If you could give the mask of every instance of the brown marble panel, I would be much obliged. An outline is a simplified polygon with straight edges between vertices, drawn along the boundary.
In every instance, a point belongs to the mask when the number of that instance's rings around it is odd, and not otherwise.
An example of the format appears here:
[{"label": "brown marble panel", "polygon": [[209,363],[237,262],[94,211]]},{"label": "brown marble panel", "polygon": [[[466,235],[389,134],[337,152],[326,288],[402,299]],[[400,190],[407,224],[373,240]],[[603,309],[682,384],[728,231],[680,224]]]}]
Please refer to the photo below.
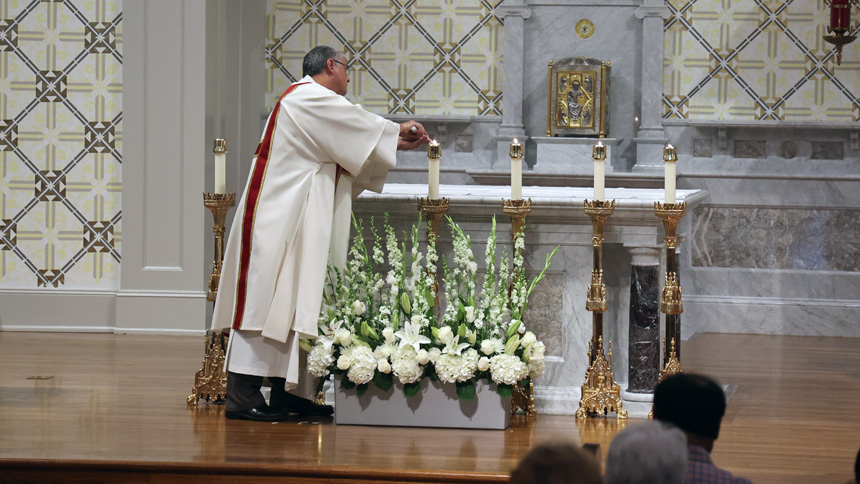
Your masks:
[{"label": "brown marble panel", "polygon": [[694,212],[694,227],[692,241],[692,265],[699,267],[719,267],[860,272],[860,215],[857,210],[793,209],[769,208],[765,209],[700,206]]}]

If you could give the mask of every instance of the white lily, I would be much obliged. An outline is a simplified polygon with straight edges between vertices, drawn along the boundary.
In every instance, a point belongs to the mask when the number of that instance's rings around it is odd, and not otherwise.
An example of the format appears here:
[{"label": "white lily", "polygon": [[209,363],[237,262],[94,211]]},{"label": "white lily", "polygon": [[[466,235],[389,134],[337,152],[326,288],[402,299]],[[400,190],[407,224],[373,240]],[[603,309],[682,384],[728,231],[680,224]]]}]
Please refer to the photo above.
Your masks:
[{"label": "white lily", "polygon": [[395,333],[393,334],[399,338],[400,338],[400,348],[407,346],[412,346],[417,351],[419,350],[421,344],[428,344],[432,341],[427,337],[420,334],[421,326],[412,324],[410,321],[406,321],[403,328]]},{"label": "white lily", "polygon": [[467,348],[470,347],[469,343],[459,343],[459,335],[454,337],[447,343],[445,348],[442,351],[443,354],[455,355],[460,356],[462,351]]}]

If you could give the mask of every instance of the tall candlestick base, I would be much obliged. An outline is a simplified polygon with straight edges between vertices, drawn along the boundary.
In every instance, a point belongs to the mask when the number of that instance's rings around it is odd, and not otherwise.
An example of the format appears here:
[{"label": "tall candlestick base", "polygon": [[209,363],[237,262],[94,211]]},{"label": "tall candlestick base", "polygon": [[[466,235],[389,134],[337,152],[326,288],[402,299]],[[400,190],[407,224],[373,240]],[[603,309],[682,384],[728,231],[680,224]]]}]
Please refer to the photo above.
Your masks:
[{"label": "tall candlestick base", "polygon": [[225,404],[227,384],[227,373],[224,367],[228,336],[220,332],[207,331],[205,339],[202,368],[196,372],[192,393],[187,398],[187,405],[197,405],[200,399],[217,404]]},{"label": "tall candlestick base", "polygon": [[[229,336],[221,332],[207,330],[205,338],[204,354],[202,368],[196,373],[191,395],[187,396],[187,404],[192,405],[197,405],[200,399],[222,405],[225,401],[227,378],[227,374],[224,368],[224,362]],[[207,300],[214,302],[217,296],[224,254],[224,239],[226,214],[235,204],[235,193],[225,194],[218,193],[214,194],[203,193],[204,206],[210,210],[214,219],[213,231],[215,238],[215,250],[212,271],[209,277]]]},{"label": "tall candlestick base", "polygon": [[[531,199],[502,199],[503,212],[511,218],[511,239],[515,244],[517,237],[524,236],[523,229],[525,219],[531,211]],[[528,388],[519,384],[515,385],[511,403],[512,412],[522,409],[526,415],[531,417],[537,415],[534,396],[534,387],[533,382],[530,378]]]},{"label": "tall candlestick base", "polygon": [[[427,237],[428,243],[432,240],[434,243],[438,241],[441,218],[448,212],[449,206],[449,200],[446,196],[438,199],[432,199],[421,197],[417,202],[419,210],[427,221]],[[438,270],[433,276],[434,281],[433,286],[434,295],[438,294],[439,284],[439,275]],[[439,298],[434,298],[437,302]]]},{"label": "tall candlestick base", "polygon": [[608,358],[604,353],[603,342],[603,314],[608,308],[606,297],[606,289],[603,277],[602,257],[604,238],[604,227],[607,220],[614,212],[615,201],[594,200],[592,201],[584,200],[585,212],[591,218],[593,227],[592,245],[593,249],[593,266],[591,282],[588,287],[586,309],[593,313],[593,334],[589,345],[588,358],[589,364],[581,390],[580,404],[575,416],[578,420],[593,415],[606,415],[614,411],[618,419],[626,419],[628,415],[622,404],[620,387],[614,380],[612,369],[612,361],[611,340],[609,344]]},{"label": "tall candlestick base", "polygon": [[[665,315],[665,338],[663,346],[663,366],[659,380],[661,381],[666,376],[683,371],[680,363],[681,355],[681,333],[680,322],[677,316],[683,312],[682,296],[676,260],[676,251],[679,241],[677,234],[677,228],[680,220],[686,213],[686,203],[665,203],[655,202],[655,213],[663,223],[665,232],[666,254],[666,267],[665,282],[661,294],[661,302],[660,309]],[[665,345],[666,340],[671,344]]]}]

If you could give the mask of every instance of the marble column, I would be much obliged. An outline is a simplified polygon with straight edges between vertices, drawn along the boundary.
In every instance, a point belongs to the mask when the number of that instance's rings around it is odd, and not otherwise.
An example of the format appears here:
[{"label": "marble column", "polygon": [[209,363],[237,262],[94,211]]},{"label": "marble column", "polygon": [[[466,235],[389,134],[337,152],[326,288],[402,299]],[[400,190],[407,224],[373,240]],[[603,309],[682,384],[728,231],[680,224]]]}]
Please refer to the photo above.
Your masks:
[{"label": "marble column", "polygon": [[497,8],[496,13],[499,17],[503,18],[504,26],[502,122],[496,134],[497,144],[497,157],[493,162],[508,159],[508,148],[512,139],[517,138],[523,143],[526,137],[523,122],[524,31],[524,21],[531,16],[531,11],[523,0],[512,0]]},{"label": "marble column", "polygon": [[628,378],[627,393],[652,393],[658,379],[660,370],[660,294],[660,280],[659,267],[661,252],[658,247],[638,247],[629,249],[632,256],[629,311]]},{"label": "marble column", "polygon": [[643,20],[641,46],[642,52],[640,128],[634,141],[637,146],[637,161],[633,168],[634,172],[662,171],[663,167],[662,156],[662,148],[667,140],[662,125],[663,63],[663,24],[670,12],[663,0],[645,0],[642,7],[638,8],[635,13],[636,17]]}]

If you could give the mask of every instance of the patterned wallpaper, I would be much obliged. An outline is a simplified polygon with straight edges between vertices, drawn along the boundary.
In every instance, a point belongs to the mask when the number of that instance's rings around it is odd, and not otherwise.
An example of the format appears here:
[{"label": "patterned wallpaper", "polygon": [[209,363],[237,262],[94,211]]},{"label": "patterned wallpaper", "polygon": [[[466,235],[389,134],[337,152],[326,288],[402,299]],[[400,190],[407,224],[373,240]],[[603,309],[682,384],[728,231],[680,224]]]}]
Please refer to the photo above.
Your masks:
[{"label": "patterned wallpaper", "polygon": [[62,288],[105,289],[118,287],[120,262],[122,73],[121,31],[121,0],[0,0],[0,288]]},{"label": "patterned wallpaper", "polygon": [[348,98],[377,113],[461,115],[501,115],[503,21],[494,12],[503,0],[351,0],[268,0],[267,60],[269,65],[267,106],[270,110],[280,95],[290,84],[301,77],[301,60],[310,48],[322,44],[344,49],[352,71]]},{"label": "patterned wallpaper", "polygon": [[[847,122],[860,121],[860,45],[856,42],[845,47],[841,66],[837,66],[832,46],[823,40],[829,20],[829,9],[823,0],[668,0],[671,17],[665,23],[664,48],[664,117],[699,120],[769,120]],[[855,8],[852,24],[858,25],[860,19]]]}]

